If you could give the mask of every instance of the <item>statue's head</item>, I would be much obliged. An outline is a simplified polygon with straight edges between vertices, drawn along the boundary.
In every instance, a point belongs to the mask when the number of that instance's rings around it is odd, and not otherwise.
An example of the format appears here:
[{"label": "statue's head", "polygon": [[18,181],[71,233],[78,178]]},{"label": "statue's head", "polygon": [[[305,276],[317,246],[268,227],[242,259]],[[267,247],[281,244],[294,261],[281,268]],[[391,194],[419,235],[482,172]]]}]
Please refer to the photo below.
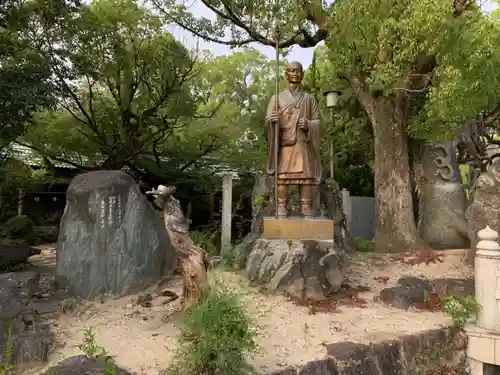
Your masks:
[{"label": "statue's head", "polygon": [[300,84],[304,76],[303,67],[301,63],[295,61],[290,63],[286,66],[285,76],[286,79],[289,84],[296,84],[294,85]]},{"label": "statue's head", "polygon": [[147,195],[151,195],[155,198],[155,202],[158,206],[164,208],[165,204],[174,199],[173,194],[176,192],[176,188],[173,186],[169,186],[159,185],[157,189],[152,189],[151,191],[147,191],[146,193]]}]

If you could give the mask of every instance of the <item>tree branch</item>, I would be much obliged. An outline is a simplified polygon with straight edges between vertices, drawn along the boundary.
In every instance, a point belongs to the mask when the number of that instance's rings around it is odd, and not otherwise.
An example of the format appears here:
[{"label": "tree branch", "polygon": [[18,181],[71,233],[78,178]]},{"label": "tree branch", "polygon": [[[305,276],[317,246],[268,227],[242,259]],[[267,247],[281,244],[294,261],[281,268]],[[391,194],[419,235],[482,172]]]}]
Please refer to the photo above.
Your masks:
[{"label": "tree branch", "polygon": [[433,56],[422,56],[418,58],[410,68],[407,74],[402,77],[396,89],[398,93],[396,97],[396,103],[401,103],[405,101],[411,93],[418,93],[427,90],[431,81],[432,75],[437,65],[436,57],[432,55]]},{"label": "tree branch", "polygon": [[374,99],[370,94],[366,84],[364,74],[359,73],[348,79],[349,83],[353,90],[358,100],[370,118],[374,118],[375,114],[375,103]]},{"label": "tree branch", "polygon": [[15,143],[33,150],[40,154],[42,157],[47,158],[50,160],[68,164],[69,165],[73,166],[79,169],[88,170],[92,169],[91,167],[85,166],[82,165],[69,160],[52,155],[45,150],[41,149],[38,148],[29,144],[18,141],[13,142]]},{"label": "tree branch", "polygon": [[[201,151],[202,144],[200,144],[200,152],[197,156],[197,157],[184,164],[183,166],[179,168],[179,171],[183,171],[193,165],[197,162],[203,157],[207,155],[213,151],[217,148],[217,137],[213,137],[209,145],[208,145],[202,150]],[[203,139],[202,142],[203,144]]]},{"label": "tree branch", "polygon": [[[170,21],[197,36],[207,41],[234,47],[240,47],[255,42],[274,47],[276,43],[273,39],[265,36],[256,31],[252,26],[252,21],[249,26],[243,22],[232,10],[232,0],[220,0],[225,12],[223,12],[213,6],[211,1],[207,0],[201,0],[204,5],[222,19],[228,21],[248,34],[248,38],[237,40],[225,40],[214,37],[205,32],[197,30],[196,26],[192,26],[196,22],[187,22],[192,20],[181,20],[181,18],[173,16],[171,12],[166,9],[160,4],[160,0],[151,0],[154,6]],[[306,8],[306,19],[317,24],[319,28],[312,36],[305,27],[298,26],[296,31],[290,36],[280,41],[279,48],[287,48],[296,45],[306,48],[315,46],[327,37],[328,32],[324,21],[319,22],[327,17],[317,17],[310,9]]]}]

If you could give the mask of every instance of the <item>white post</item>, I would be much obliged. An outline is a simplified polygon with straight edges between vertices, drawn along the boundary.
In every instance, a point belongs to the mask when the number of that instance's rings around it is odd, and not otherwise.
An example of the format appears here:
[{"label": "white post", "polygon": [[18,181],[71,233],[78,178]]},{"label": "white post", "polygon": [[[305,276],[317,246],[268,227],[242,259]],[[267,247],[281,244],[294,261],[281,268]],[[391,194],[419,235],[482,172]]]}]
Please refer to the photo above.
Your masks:
[{"label": "white post", "polygon": [[346,217],[347,230],[350,232],[351,231],[352,213],[352,207],[350,193],[347,189],[343,188],[341,194],[342,192],[342,205],[343,211]]},{"label": "white post", "polygon": [[488,226],[477,233],[479,241],[476,246],[475,261],[475,282],[476,300],[480,306],[477,316],[476,326],[494,332],[500,332],[500,246],[497,241],[500,235]]},{"label": "white post", "polygon": [[225,249],[231,245],[231,233],[232,211],[232,177],[229,173],[223,176],[222,199],[221,238],[221,258],[222,260],[224,255],[223,253]]}]

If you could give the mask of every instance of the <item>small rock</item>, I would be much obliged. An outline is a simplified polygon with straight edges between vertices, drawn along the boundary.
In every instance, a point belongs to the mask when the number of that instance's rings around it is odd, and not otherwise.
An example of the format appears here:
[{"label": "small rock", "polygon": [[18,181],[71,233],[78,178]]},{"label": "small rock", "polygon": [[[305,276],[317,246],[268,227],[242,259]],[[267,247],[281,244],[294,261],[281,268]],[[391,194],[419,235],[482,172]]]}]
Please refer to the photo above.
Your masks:
[{"label": "small rock", "polygon": [[[46,374],[57,375],[105,375],[105,370],[103,361],[93,359],[83,355],[79,355],[65,359],[56,365],[49,368]],[[115,365],[115,371],[116,375],[132,375],[132,373]]]},{"label": "small rock", "polygon": [[0,269],[4,270],[13,267],[23,264],[27,264],[30,257],[34,255],[39,255],[41,252],[41,250],[27,245],[21,244],[0,244]]},{"label": "small rock", "polygon": [[422,305],[425,301],[427,294],[427,290],[423,288],[419,287],[398,286],[394,287],[385,288],[379,293],[380,301],[390,306],[406,310],[410,308],[410,306]]},{"label": "small rock", "polygon": [[143,295],[139,295],[137,298],[136,304],[137,304],[143,307],[148,308],[152,307],[152,303],[153,299],[152,295],[148,293],[148,294]]},{"label": "small rock", "polygon": [[399,284],[403,286],[414,288],[432,289],[431,288],[431,284],[429,280],[423,278],[419,278],[411,276],[405,276],[407,277],[402,277],[396,282]]}]

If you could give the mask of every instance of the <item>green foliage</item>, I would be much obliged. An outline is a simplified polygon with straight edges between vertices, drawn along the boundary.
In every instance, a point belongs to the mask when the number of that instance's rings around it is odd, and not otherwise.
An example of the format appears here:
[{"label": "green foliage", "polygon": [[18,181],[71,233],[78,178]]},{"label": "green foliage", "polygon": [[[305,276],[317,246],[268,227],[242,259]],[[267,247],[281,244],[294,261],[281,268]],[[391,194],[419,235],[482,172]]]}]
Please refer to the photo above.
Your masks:
[{"label": "green foliage", "polygon": [[27,194],[34,191],[41,186],[39,185],[56,183],[60,180],[54,176],[48,169],[44,168],[34,169],[22,164],[15,162],[11,163],[6,163],[1,170],[2,173],[0,177],[0,184],[5,191],[15,192],[19,189],[23,189],[24,193]]},{"label": "green foliage", "polygon": [[[172,35],[164,31],[159,18],[133,0],[98,0],[89,5],[82,5],[77,9],[78,16],[63,18],[60,24],[44,24],[41,15],[34,17],[27,29],[43,28],[46,32],[47,40],[33,40],[40,49],[48,48],[50,64],[57,79],[61,111],[53,112],[49,111],[40,117],[38,126],[31,129],[24,139],[43,154],[55,160],[62,159],[78,165],[91,165],[107,163],[107,167],[118,168],[127,162],[132,161],[145,150],[149,151],[169,137],[173,129],[194,113],[195,107],[188,87],[183,84],[193,78],[197,71],[193,57]],[[61,58],[71,64],[61,65]],[[57,50],[48,46],[58,44]]]},{"label": "green foliage", "polygon": [[190,231],[189,235],[195,244],[203,249],[207,252],[212,256],[218,256],[219,252],[215,242],[212,234],[200,231]]},{"label": "green foliage", "polygon": [[97,358],[102,357],[107,355],[107,352],[105,348],[98,345],[96,341],[96,337],[94,332],[92,328],[88,327],[84,333],[83,341],[78,347],[87,357],[92,358]]},{"label": "green foliage", "polygon": [[500,98],[495,82],[500,78],[500,55],[496,46],[500,40],[499,25],[474,6],[458,17],[453,14],[453,9],[448,0],[414,0],[403,2],[395,0],[384,0],[377,2],[366,0],[356,0],[352,2],[339,2],[332,8],[331,17],[332,26],[327,43],[331,67],[330,84],[343,87],[351,77],[362,76],[366,83],[368,92],[381,94],[387,98],[393,98],[405,90],[403,86],[411,77],[404,78],[409,70],[418,69],[424,57],[435,58],[436,69],[433,75],[427,76],[430,80],[430,88],[415,92],[406,92],[415,98],[409,121],[409,132],[414,138],[433,139],[447,139],[455,134],[457,124],[474,117],[481,111],[495,105]]},{"label": "green foliage", "polygon": [[477,313],[480,306],[473,296],[468,296],[464,298],[459,298],[452,296],[447,296],[442,298],[442,300],[445,311],[452,319],[455,326],[462,327],[473,318],[475,317]]},{"label": "green foliage", "polygon": [[34,222],[28,216],[24,215],[15,216],[6,221],[4,225],[5,230],[8,239],[16,240],[16,242],[30,245],[36,245],[38,238],[35,228]]},{"label": "green foliage", "polygon": [[255,212],[259,212],[263,207],[265,204],[267,199],[266,195],[262,194],[260,194],[255,196],[253,202],[252,201],[253,209]]},{"label": "green foliage", "polygon": [[8,331],[7,341],[6,341],[2,357],[2,361],[0,364],[0,373],[4,375],[9,375],[14,369],[14,365],[12,364],[13,354],[13,335],[12,326],[9,326]]},{"label": "green foliage", "polygon": [[222,261],[224,265],[230,269],[233,269],[239,266],[241,258],[241,254],[238,253],[238,247],[233,245],[230,245],[223,249],[222,253],[223,257]]},{"label": "green foliage", "polygon": [[112,360],[109,356],[105,348],[98,345],[96,341],[95,333],[93,331],[91,327],[90,327],[85,330],[82,344],[78,345],[78,347],[87,357],[103,361],[104,371],[104,375],[116,375],[116,366]]},{"label": "green foliage", "polygon": [[325,97],[321,94],[332,89],[343,90],[339,101],[340,105],[331,112],[323,111],[323,132],[321,148],[324,165],[328,167],[324,174],[329,177],[330,145],[333,146],[334,169],[335,179],[341,188],[347,188],[353,195],[366,196],[373,196],[373,173],[369,165],[373,160],[374,156],[372,131],[370,123],[364,111],[346,82],[336,82],[332,73],[334,68],[328,57],[326,47],[320,46],[315,49],[313,64],[306,72],[304,80],[305,88],[315,93],[322,108],[326,108]]},{"label": "green foliage", "polygon": [[24,131],[25,127],[31,122],[32,114],[39,109],[52,103],[52,86],[49,69],[42,55],[38,53],[30,42],[21,31],[25,25],[25,20],[30,11],[28,2],[23,1],[7,0],[0,3],[0,46],[0,113],[2,113],[2,126],[0,126],[0,151]]},{"label": "green foliage", "polygon": [[[134,0],[96,0],[89,5],[84,4],[76,9],[76,14],[62,17],[60,24],[43,24],[40,14],[36,13],[28,25],[30,30],[44,29],[47,40],[33,40],[33,44],[50,51],[48,59],[56,77],[59,102],[58,110],[49,110],[37,115],[36,124],[22,137],[24,142],[52,160],[63,161],[77,166],[98,167],[117,169],[125,165],[176,185],[184,185],[191,190],[208,191],[221,184],[214,172],[222,166],[233,168],[261,168],[265,161],[265,145],[261,122],[272,89],[273,65],[258,51],[250,49],[227,56],[214,57],[204,52],[188,50],[166,31],[161,19],[147,7]],[[237,140],[247,128],[258,136],[256,143],[243,151],[237,146]],[[57,50],[48,46],[59,45]],[[61,60],[68,62],[61,67]]]},{"label": "green foliage", "polygon": [[256,340],[257,331],[251,318],[245,309],[239,295],[217,282],[209,288],[200,304],[185,317],[179,338],[180,349],[178,355],[179,361],[164,372],[168,375],[191,375],[200,374],[223,375],[238,375],[247,374],[251,371],[244,357],[253,354],[257,347]]},{"label": "green foliage", "polygon": [[373,251],[373,242],[365,238],[359,237],[357,237],[353,239],[353,247],[357,250],[355,251],[364,252],[369,252]]}]

